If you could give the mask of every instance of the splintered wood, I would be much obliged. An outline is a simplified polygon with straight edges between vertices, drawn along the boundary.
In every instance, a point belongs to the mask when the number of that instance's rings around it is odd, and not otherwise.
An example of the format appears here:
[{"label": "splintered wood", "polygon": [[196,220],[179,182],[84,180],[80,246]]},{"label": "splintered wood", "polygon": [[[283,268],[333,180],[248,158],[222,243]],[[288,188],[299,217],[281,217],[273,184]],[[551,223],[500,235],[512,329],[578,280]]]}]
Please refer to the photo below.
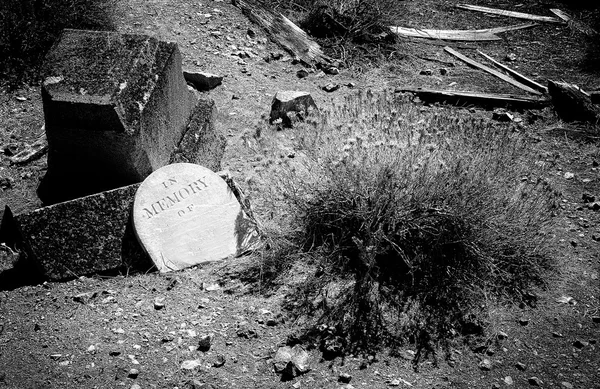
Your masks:
[{"label": "splintered wood", "polygon": [[242,10],[242,13],[248,17],[252,22],[262,27],[265,31],[274,41],[299,60],[307,64],[312,65],[318,63],[329,63],[330,59],[322,51],[320,47],[315,41],[311,40],[305,32],[292,22],[280,13],[276,13],[266,8],[266,6],[260,2],[255,0],[232,0],[233,4]]},{"label": "splintered wood", "polygon": [[503,64],[495,60],[491,57],[481,51],[477,50],[478,53],[491,62],[496,66],[504,70],[514,77],[514,78],[518,80],[524,84],[529,86],[543,93],[547,93],[548,89],[544,86],[536,82],[514,70]]},{"label": "splintered wood", "polygon": [[502,39],[495,34],[504,32],[530,28],[538,25],[534,23],[523,24],[493,28],[474,30],[446,30],[426,29],[408,28],[395,26],[391,26],[390,29],[392,32],[401,36],[414,37],[429,39],[434,39],[454,41],[496,41]]},{"label": "splintered wood", "polygon": [[486,7],[472,5],[466,4],[461,4],[456,6],[456,7],[467,10],[476,11],[484,13],[497,15],[522,19],[529,20],[552,23],[562,24],[565,23],[561,20],[553,17],[546,16],[542,16],[519,12],[505,10]]},{"label": "splintered wood", "polygon": [[440,102],[457,105],[473,105],[493,107],[508,107],[524,109],[536,109],[550,105],[550,100],[530,97],[506,94],[496,94],[472,92],[437,90],[430,89],[396,88],[395,93],[410,93],[414,94],[424,101],[431,102]]}]

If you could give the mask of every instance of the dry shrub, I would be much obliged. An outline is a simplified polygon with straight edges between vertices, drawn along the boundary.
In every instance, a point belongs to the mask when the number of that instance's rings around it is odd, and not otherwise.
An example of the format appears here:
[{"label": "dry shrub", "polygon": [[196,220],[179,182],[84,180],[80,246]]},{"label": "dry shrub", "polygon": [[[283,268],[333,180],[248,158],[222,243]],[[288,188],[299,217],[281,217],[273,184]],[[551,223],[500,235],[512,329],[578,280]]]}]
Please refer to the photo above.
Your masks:
[{"label": "dry shrub", "polygon": [[312,329],[320,328],[320,334],[328,339],[335,335],[356,350],[367,350],[408,340],[417,343],[422,351],[437,344],[445,344],[456,335],[481,332],[485,325],[487,304],[497,297],[516,298],[533,283],[542,281],[550,262],[545,251],[546,231],[555,205],[555,193],[546,182],[526,139],[509,128],[451,110],[440,108],[425,112],[392,96],[367,93],[351,96],[344,104],[311,123],[297,128],[293,134],[298,141],[297,164],[279,172],[273,180],[283,201],[280,209],[290,214],[288,227],[282,231],[280,240],[261,262],[264,277],[281,275],[296,263],[308,274],[288,295],[288,306]]},{"label": "dry shrub", "polygon": [[23,82],[37,82],[41,62],[45,54],[63,28],[91,29],[96,30],[114,30],[113,17],[115,0],[1,0],[0,5],[0,78],[15,86]]}]

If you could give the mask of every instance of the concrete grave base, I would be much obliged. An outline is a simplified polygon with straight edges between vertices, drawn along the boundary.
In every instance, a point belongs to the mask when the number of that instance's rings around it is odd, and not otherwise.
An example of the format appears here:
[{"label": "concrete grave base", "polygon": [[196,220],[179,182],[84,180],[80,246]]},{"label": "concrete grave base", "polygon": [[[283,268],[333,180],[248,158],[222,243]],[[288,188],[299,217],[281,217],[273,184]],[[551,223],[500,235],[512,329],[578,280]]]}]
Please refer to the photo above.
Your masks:
[{"label": "concrete grave base", "polygon": [[[38,195],[45,204],[51,204],[139,182],[155,170],[169,163],[175,157],[174,150],[181,152],[181,141],[188,136],[192,116],[213,119],[214,106],[205,101],[199,103],[193,92],[189,90],[182,73],[181,56],[176,43],[160,41],[148,36],[66,29],[46,57],[42,90],[46,131],[48,142],[48,171],[38,189]],[[185,156],[190,161],[201,160],[217,171],[222,155],[217,153],[225,139],[215,131],[213,123],[204,124],[199,128],[210,133],[199,133],[198,127],[193,134],[203,141],[216,141],[216,144],[204,144],[197,150],[212,150],[210,157]]]}]

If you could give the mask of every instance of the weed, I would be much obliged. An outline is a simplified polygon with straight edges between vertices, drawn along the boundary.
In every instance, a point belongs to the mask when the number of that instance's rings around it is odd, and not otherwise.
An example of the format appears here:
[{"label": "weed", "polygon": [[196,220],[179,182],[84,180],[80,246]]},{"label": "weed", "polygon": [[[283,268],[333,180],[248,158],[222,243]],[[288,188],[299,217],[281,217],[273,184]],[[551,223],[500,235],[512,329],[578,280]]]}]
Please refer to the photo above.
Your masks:
[{"label": "weed", "polygon": [[408,341],[417,343],[420,350],[433,350],[459,334],[481,333],[485,327],[487,304],[496,299],[516,298],[533,283],[541,282],[550,262],[544,250],[546,238],[544,231],[550,224],[555,195],[545,180],[526,139],[509,128],[442,108],[423,112],[411,104],[386,94],[359,93],[317,120],[296,128],[294,135],[298,142],[297,163],[279,171],[273,181],[283,201],[284,209],[290,214],[288,226],[280,235],[286,240],[282,250],[271,250],[261,264],[272,277],[291,268],[290,262],[299,263],[306,276],[288,296],[288,307],[305,319],[310,328],[335,328],[336,336],[342,336],[355,352]]}]

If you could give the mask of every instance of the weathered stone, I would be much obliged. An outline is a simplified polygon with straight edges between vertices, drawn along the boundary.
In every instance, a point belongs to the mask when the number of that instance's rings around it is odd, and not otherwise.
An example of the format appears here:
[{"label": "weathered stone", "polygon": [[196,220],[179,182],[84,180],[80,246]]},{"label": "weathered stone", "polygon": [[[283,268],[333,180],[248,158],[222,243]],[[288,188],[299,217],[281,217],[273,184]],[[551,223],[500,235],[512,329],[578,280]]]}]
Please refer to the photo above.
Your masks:
[{"label": "weathered stone", "polygon": [[140,242],[160,272],[178,270],[205,262],[219,260],[247,251],[257,241],[258,235],[255,224],[246,215],[234,193],[225,181],[220,176],[203,166],[185,163],[179,163],[166,166],[152,173],[141,185],[135,197],[133,213],[133,222],[136,234]]},{"label": "weathered stone", "polygon": [[27,261],[45,279],[58,280],[76,277],[83,275],[115,269],[124,266],[147,266],[149,261],[136,240],[130,221],[130,216],[137,184],[57,204],[14,216],[13,222],[17,237],[9,239],[15,241],[15,246],[26,253]]},{"label": "weathered stone", "polygon": [[288,113],[293,112],[301,116],[305,116],[313,110],[317,109],[316,105],[312,97],[308,92],[296,91],[280,91],[274,96],[271,107],[270,118],[271,123],[278,119],[282,120],[284,125],[289,127],[292,124]]},{"label": "weathered stone", "polygon": [[301,346],[298,344],[292,348],[288,346],[280,347],[273,359],[274,368],[276,373],[289,377],[295,377],[310,371],[309,362],[310,357],[307,351]]},{"label": "weathered stone", "polygon": [[181,70],[181,56],[176,43],[160,41],[149,36],[66,29],[47,55],[44,71],[45,78],[41,88],[48,145],[48,170],[37,192],[44,203],[49,204],[140,182],[153,171],[168,163],[183,134],[196,102],[193,92],[189,91]]},{"label": "weathered stone", "polygon": [[223,77],[213,74],[205,72],[196,72],[187,70],[183,70],[183,74],[186,81],[190,84],[196,89],[200,91],[207,91],[213,89],[218,86],[222,84]]},{"label": "weathered stone", "polygon": [[221,168],[221,161],[226,145],[226,139],[222,133],[215,128],[217,110],[213,100],[205,98],[200,98],[192,114],[186,130],[171,157],[169,163],[191,163],[201,165],[214,171],[219,171]]}]

